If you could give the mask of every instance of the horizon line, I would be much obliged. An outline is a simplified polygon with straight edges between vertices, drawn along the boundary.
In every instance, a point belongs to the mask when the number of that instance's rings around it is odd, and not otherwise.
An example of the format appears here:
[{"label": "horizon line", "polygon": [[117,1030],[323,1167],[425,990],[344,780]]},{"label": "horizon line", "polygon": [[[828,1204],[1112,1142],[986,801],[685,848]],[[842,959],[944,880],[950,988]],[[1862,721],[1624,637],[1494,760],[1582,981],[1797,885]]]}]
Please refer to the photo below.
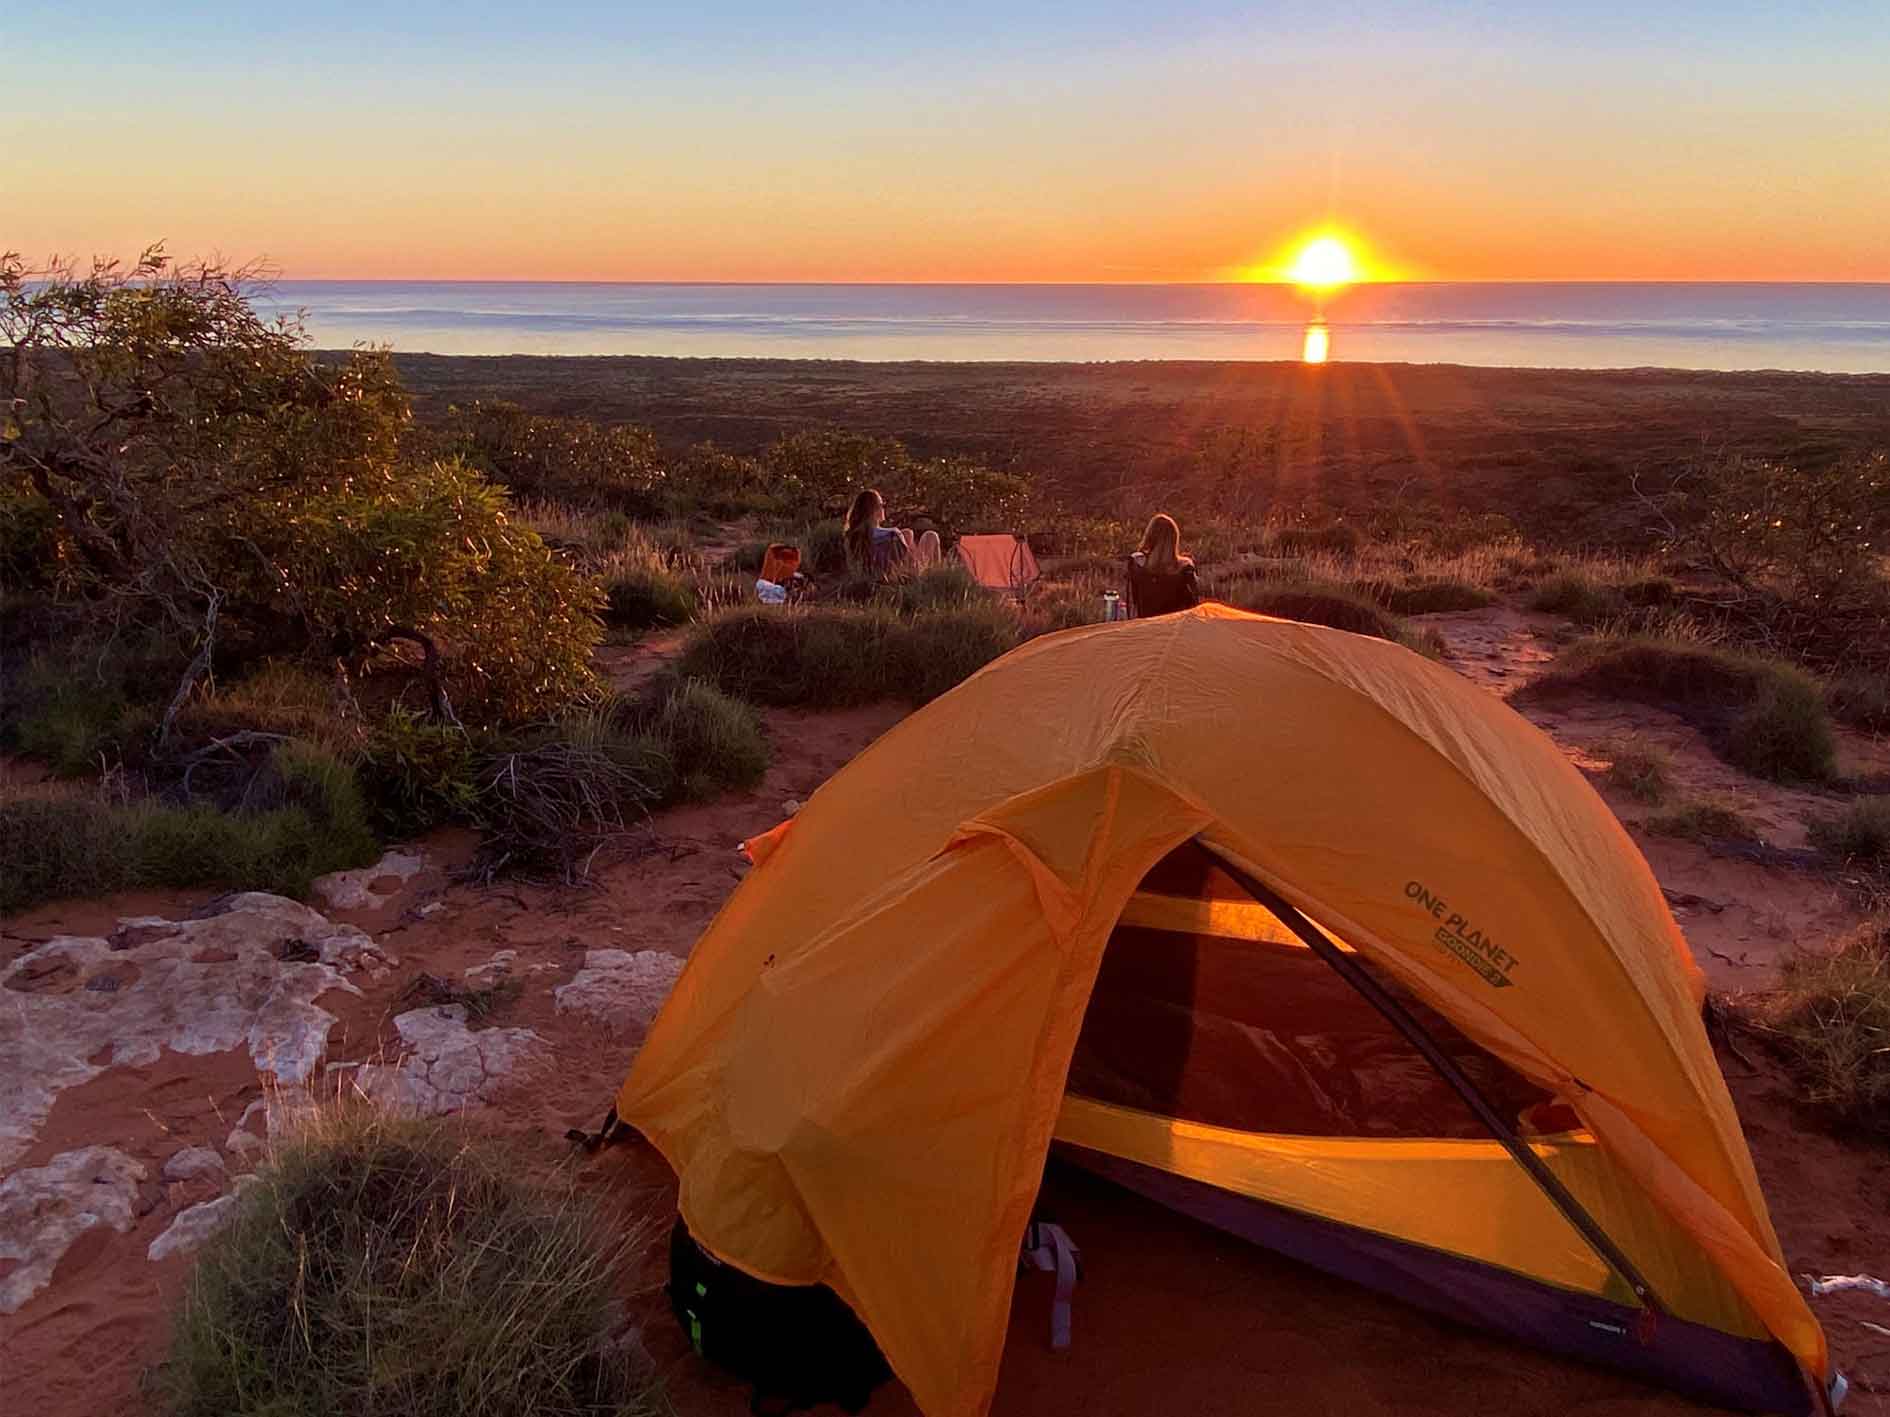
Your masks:
[{"label": "horizon line", "polygon": [[[1231,279],[1169,280],[883,280],[807,279],[803,280],[520,277],[318,276],[277,275],[258,278],[257,284],[331,284],[596,285],[713,287],[809,287],[818,286],[919,287],[983,286],[1002,287],[1085,287],[1250,286],[1302,290],[1298,282]],[[1882,278],[1702,279],[1647,277],[1557,277],[1443,278],[1360,280],[1346,283],[1341,290],[1372,286],[1513,285],[1691,285],[1699,286],[1890,285],[1890,274]]]}]

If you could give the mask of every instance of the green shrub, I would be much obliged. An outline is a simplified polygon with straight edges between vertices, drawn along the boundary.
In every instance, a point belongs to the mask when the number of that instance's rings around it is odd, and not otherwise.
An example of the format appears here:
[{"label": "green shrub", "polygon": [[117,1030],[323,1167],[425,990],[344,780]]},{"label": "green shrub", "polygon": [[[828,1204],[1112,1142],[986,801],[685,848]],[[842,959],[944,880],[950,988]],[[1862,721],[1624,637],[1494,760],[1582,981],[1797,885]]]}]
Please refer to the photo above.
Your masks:
[{"label": "green shrub", "polygon": [[1356,555],[1364,539],[1357,528],[1343,521],[1320,525],[1283,526],[1273,530],[1268,538],[1272,555],[1298,557],[1321,554],[1344,556]]},{"label": "green shrub", "polygon": [[364,792],[354,767],[331,751],[313,743],[292,740],[279,746],[271,756],[269,800],[280,807],[304,811],[320,830],[319,857],[313,864],[313,875],[369,863],[378,857],[378,846]]},{"label": "green shrub", "polygon": [[232,813],[204,803],[177,806],[146,800],[120,806],[90,797],[0,801],[0,856],[8,865],[0,874],[0,913],[12,913],[52,899],[99,895],[137,887],[221,887],[304,896],[316,875],[372,864],[379,853],[357,782],[347,765],[315,745],[292,743],[278,747],[269,764],[265,809]]},{"label": "green shrub", "polygon": [[1890,797],[1876,796],[1856,798],[1840,813],[1832,817],[1815,820],[1810,825],[1810,840],[1821,850],[1842,860],[1875,867],[1890,867]]},{"label": "green shrub", "polygon": [[1606,775],[1608,782],[1644,804],[1656,805],[1665,799],[1672,785],[1672,761],[1670,756],[1657,746],[1629,738],[1605,745],[1603,751],[1611,758]]},{"label": "green shrub", "polygon": [[1019,617],[999,602],[983,600],[955,608],[917,614],[894,641],[895,667],[900,688],[894,695],[920,706],[945,693],[1020,643]]},{"label": "green shrub", "polygon": [[958,608],[925,611],[906,621],[888,607],[786,609],[754,607],[718,614],[695,629],[676,667],[684,677],[700,679],[749,702],[781,706],[846,707],[895,698],[920,705],[937,696],[1020,642],[1019,621],[1007,607],[994,602],[975,602]]},{"label": "green shrub", "polygon": [[99,770],[103,762],[116,761],[124,755],[130,706],[121,692],[76,681],[33,684],[29,682],[24,694],[32,703],[12,725],[14,741],[22,753],[44,761],[59,777],[79,777]]},{"label": "green shrub", "polygon": [[1023,608],[1024,634],[1033,636],[1101,622],[1103,613],[1099,595],[1083,589],[1059,586],[1040,591],[1029,599]]},{"label": "green shrub", "polygon": [[1467,611],[1485,608],[1496,603],[1497,597],[1490,592],[1460,581],[1429,581],[1403,585],[1372,586],[1372,594],[1381,606],[1397,615],[1416,615]]},{"label": "green shrub", "polygon": [[45,499],[28,490],[10,491],[0,485],[0,589],[16,592],[37,591],[52,587],[65,556],[58,515]]},{"label": "green shrub", "polygon": [[802,569],[812,575],[831,575],[845,572],[848,562],[843,523],[837,519],[817,522],[804,527],[797,538],[780,538],[798,546],[803,558]]},{"label": "green shrub", "polygon": [[358,719],[341,717],[334,683],[292,662],[266,661],[240,679],[208,685],[180,711],[173,726],[171,749],[178,754],[240,732],[275,733],[320,744],[337,752],[357,748],[362,732]]},{"label": "green shrub", "polygon": [[671,510],[686,508],[718,517],[734,517],[777,509],[781,500],[768,490],[762,467],[755,459],[732,453],[705,442],[691,446],[669,469]]},{"label": "green shrub", "polygon": [[616,1338],[620,1291],[644,1232],[602,1221],[571,1181],[536,1186],[516,1159],[470,1134],[463,1123],[404,1119],[365,1106],[323,1109],[263,1167],[228,1225],[206,1243],[193,1267],[175,1323],[169,1359],[155,1374],[159,1407],[170,1417],[307,1417],[333,1413],[386,1417],[631,1417],[658,1411],[651,1381]]},{"label": "green shrub", "polygon": [[1752,700],[1741,710],[1727,731],[1724,752],[1729,761],[1758,777],[1781,782],[1828,782],[1837,775],[1836,741],[1821,685],[1802,672],[1780,665],[1761,682]]},{"label": "green shrub", "polygon": [[1780,990],[1769,1011],[1773,1035],[1782,1041],[1789,1062],[1805,1090],[1807,1100],[1850,1128],[1890,1138],[1890,924],[1880,920],[1861,927],[1832,953],[1800,953],[1786,961]]},{"label": "green shrub", "polygon": [[412,837],[447,823],[465,823],[476,820],[479,796],[478,777],[479,746],[466,730],[430,721],[396,705],[368,738],[364,750],[364,776],[370,787],[373,818],[385,834],[397,838]]},{"label": "green shrub", "polygon": [[1231,589],[1228,601],[1236,607],[1265,615],[1311,623],[1386,640],[1397,640],[1402,630],[1397,618],[1363,595],[1340,586],[1298,582],[1261,582],[1242,584]]},{"label": "green shrub", "polygon": [[887,589],[892,605],[899,613],[908,617],[932,610],[957,609],[984,599],[986,594],[960,562],[946,561],[916,574],[893,582]]},{"label": "green shrub", "polygon": [[1840,722],[1859,729],[1876,732],[1890,731],[1890,674],[1855,673],[1840,677],[1830,685],[1827,698],[1831,714]]},{"label": "green shrub", "polygon": [[0,915],[8,915],[50,900],[111,893],[128,888],[134,883],[135,861],[126,833],[127,817],[87,798],[18,799],[0,800],[0,889]]},{"label": "green shrub", "polygon": [[769,446],[760,457],[762,478],[769,493],[804,516],[835,517],[843,514],[855,493],[868,486],[880,490],[902,525],[913,516],[929,517],[944,536],[1010,525],[1020,513],[1029,489],[1025,480],[964,457],[917,458],[896,441],[843,430],[821,429],[792,433]]},{"label": "green shrub", "polygon": [[348,489],[314,498],[282,528],[280,559],[300,617],[320,628],[320,639],[362,652],[407,627],[432,637],[442,649],[442,672],[456,711],[467,723],[502,724],[530,721],[595,692],[591,653],[601,634],[602,592],[564,559],[550,553],[536,532],[513,514],[505,492],[462,465],[409,468],[371,499]]},{"label": "green shrub", "polygon": [[520,496],[614,510],[630,516],[652,518],[661,514],[667,487],[665,471],[654,433],[633,425],[604,425],[587,419],[533,414],[507,402],[477,402],[450,412],[443,451],[450,456],[456,454]]},{"label": "green shrub", "polygon": [[1751,842],[1760,840],[1759,833],[1737,809],[1723,802],[1712,800],[1695,800],[1678,805],[1648,818],[1644,827],[1652,834],[1701,842],[1723,840]]},{"label": "green shrub", "polygon": [[1617,587],[1603,583],[1583,571],[1565,569],[1536,587],[1527,600],[1527,608],[1535,612],[1559,615],[1586,626],[1595,625],[1622,613],[1628,608],[1628,602]]},{"label": "green shrub", "polygon": [[1567,649],[1545,674],[1518,692],[1518,697],[1540,699],[1575,690],[1650,704],[1677,713],[1702,731],[1720,755],[1753,774],[1777,781],[1827,782],[1836,776],[1836,744],[1822,688],[1813,678],[1788,663],[1693,642],[1636,636],[1586,639]]},{"label": "green shrub", "polygon": [[607,601],[602,615],[606,623],[626,629],[645,629],[684,623],[695,615],[698,607],[697,592],[687,579],[656,557],[625,555],[604,566],[601,579]]},{"label": "green shrub", "polygon": [[159,723],[162,704],[174,687],[189,656],[161,637],[135,631],[102,641],[85,638],[41,648],[24,666],[17,685],[5,696],[6,735],[20,752],[45,761],[59,776],[76,777],[98,772],[102,760],[108,764],[142,754]]},{"label": "green shrub", "polygon": [[725,789],[747,789],[759,784],[772,756],[761,722],[753,707],[697,679],[661,680],[643,695],[606,711],[617,728],[646,743],[668,761],[667,783],[659,798],[666,801],[677,795],[700,800]]}]

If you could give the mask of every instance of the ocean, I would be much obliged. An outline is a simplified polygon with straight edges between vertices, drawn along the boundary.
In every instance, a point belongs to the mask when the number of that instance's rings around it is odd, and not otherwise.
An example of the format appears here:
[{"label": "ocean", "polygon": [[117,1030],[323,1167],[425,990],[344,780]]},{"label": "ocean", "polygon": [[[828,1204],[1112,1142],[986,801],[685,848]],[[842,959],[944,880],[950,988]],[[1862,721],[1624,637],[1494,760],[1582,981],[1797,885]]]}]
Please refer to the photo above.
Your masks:
[{"label": "ocean", "polygon": [[953,361],[1297,360],[1323,351],[1334,360],[1547,367],[1890,372],[1890,284],[1446,283],[1360,285],[1318,303],[1293,287],[1247,284],[1145,285],[723,284],[283,281],[259,302],[265,309],[305,312],[308,334],[319,349],[390,343],[397,351],[448,354],[596,354]]}]

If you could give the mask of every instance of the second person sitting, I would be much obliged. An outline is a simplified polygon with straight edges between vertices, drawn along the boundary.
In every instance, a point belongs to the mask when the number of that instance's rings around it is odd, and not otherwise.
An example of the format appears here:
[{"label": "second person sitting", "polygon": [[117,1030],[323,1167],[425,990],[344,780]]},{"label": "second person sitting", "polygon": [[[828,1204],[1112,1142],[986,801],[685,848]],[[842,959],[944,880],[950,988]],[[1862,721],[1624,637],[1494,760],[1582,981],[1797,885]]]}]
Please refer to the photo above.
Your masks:
[{"label": "second person sitting", "polygon": [[1127,577],[1131,613],[1138,617],[1154,616],[1192,608],[1200,603],[1195,567],[1192,560],[1181,552],[1179,526],[1170,515],[1157,513],[1148,524],[1141,545],[1129,558]]},{"label": "second person sitting", "polygon": [[924,569],[938,562],[941,544],[937,532],[928,530],[916,537],[911,529],[884,526],[886,511],[884,499],[877,489],[867,488],[855,495],[844,522],[844,536],[849,564],[855,571],[881,579],[901,568]]}]

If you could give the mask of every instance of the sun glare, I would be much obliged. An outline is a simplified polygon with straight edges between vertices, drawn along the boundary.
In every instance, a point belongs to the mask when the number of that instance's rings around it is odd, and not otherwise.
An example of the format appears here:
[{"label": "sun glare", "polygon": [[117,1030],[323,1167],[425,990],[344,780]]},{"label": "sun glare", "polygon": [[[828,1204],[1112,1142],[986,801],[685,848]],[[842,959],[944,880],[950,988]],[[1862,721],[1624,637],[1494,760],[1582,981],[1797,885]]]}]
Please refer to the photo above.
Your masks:
[{"label": "sun glare", "polygon": [[1288,275],[1294,283],[1316,290],[1326,290],[1352,283],[1359,279],[1358,265],[1349,247],[1339,237],[1323,236],[1312,240],[1299,249],[1288,268]]},{"label": "sun glare", "polygon": [[1324,323],[1315,322],[1307,326],[1305,330],[1302,353],[1302,361],[1307,364],[1322,364],[1328,361],[1330,353],[1330,335],[1328,327]]}]

